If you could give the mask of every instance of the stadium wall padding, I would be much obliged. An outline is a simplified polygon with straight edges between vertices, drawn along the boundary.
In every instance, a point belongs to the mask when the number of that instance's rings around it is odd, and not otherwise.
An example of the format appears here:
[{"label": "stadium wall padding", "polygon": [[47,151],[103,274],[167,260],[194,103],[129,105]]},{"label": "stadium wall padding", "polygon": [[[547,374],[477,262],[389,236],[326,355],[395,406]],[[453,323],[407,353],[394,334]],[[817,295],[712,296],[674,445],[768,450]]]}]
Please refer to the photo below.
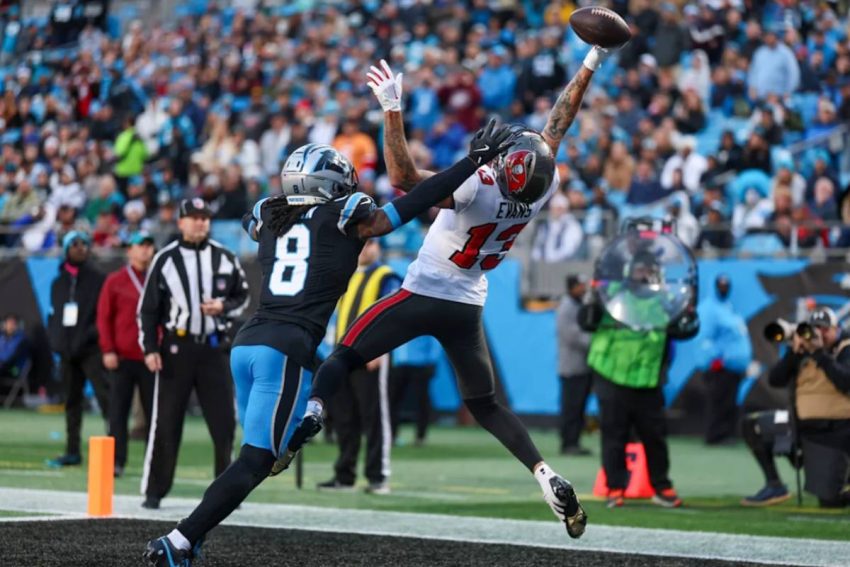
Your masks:
[{"label": "stadium wall padding", "polygon": [[[554,311],[530,312],[523,309],[519,293],[520,263],[507,258],[496,270],[489,273],[489,297],[484,310],[484,321],[498,375],[510,406],[519,414],[553,415],[558,413],[559,389],[557,374],[557,347]],[[850,265],[838,262],[813,264],[805,260],[705,260],[699,262],[699,281],[701,299],[714,292],[714,280],[720,272],[730,275],[733,283],[731,298],[734,307],[748,322],[754,355],[764,370],[777,359],[778,349],[762,338],[763,325],[778,317],[793,318],[798,297],[810,296],[819,302],[839,308],[848,300],[850,285]],[[30,322],[38,318],[44,322],[48,313],[50,286],[57,273],[60,261],[57,257],[31,257],[24,261],[13,259],[0,263],[0,309],[17,313]],[[702,357],[697,349],[698,340],[676,343],[665,388],[668,405],[683,404],[685,390],[695,386],[693,377],[699,373]],[[460,402],[450,364],[443,356],[430,386],[435,410],[446,412],[458,410]],[[770,406],[778,397],[756,381],[755,375],[742,384],[740,398],[742,402],[749,400],[756,406]],[[253,258],[243,262],[251,283],[259,280],[259,267]],[[103,271],[115,269],[119,264],[115,260],[101,263]],[[403,271],[407,263],[393,262],[399,271]],[[254,285],[251,309],[256,305],[256,290]]]}]

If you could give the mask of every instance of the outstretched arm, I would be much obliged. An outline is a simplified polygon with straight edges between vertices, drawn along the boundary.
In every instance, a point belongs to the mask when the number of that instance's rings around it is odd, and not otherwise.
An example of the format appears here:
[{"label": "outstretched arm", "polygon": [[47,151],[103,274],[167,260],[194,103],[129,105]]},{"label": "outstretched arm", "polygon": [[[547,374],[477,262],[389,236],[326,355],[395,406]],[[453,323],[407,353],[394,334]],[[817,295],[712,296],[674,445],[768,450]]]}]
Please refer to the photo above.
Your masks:
[{"label": "outstretched arm", "polygon": [[594,46],[587,55],[581,67],[558,97],[551,111],[542,135],[552,150],[553,154],[557,155],[560,144],[566,132],[572,124],[581,106],[582,100],[594,73],[602,63],[610,54],[609,50]]},{"label": "outstretched arm", "polygon": [[506,150],[513,141],[514,137],[507,126],[496,127],[495,120],[491,120],[483,129],[478,131],[470,143],[470,151],[468,155],[448,169],[426,179],[417,185],[408,193],[395,199],[380,209],[375,210],[356,225],[358,238],[365,239],[386,234],[409,221],[437,203],[447,198],[465,182],[482,164],[487,163]]},{"label": "outstretched arm", "polygon": [[405,192],[409,191],[418,183],[435,174],[431,171],[417,169],[409,149],[406,139],[402,111],[389,111],[384,113],[384,136],[383,153],[390,182],[395,187]]},{"label": "outstretched arm", "polygon": [[401,108],[402,84],[403,74],[394,75],[386,61],[382,59],[380,63],[381,69],[373,65],[367,74],[368,84],[384,110],[384,136],[383,153],[390,181],[393,186],[405,192],[409,191],[415,185],[428,177],[433,176],[434,172],[417,169],[409,149],[405,135],[403,117]]}]

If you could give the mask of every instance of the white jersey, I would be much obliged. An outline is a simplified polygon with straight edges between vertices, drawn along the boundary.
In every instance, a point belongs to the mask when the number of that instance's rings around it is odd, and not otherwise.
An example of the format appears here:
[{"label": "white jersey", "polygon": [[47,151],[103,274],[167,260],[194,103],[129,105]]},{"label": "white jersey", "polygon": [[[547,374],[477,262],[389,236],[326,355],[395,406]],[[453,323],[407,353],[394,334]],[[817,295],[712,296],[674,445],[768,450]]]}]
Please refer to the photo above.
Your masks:
[{"label": "white jersey", "polygon": [[427,234],[417,258],[409,267],[402,287],[416,294],[474,305],[484,305],[487,294],[486,272],[495,268],[507,254],[521,230],[534,218],[557,189],[559,182],[557,171],[551,185],[543,197],[531,205],[522,204],[505,198],[496,184],[494,171],[488,164],[481,167],[453,193],[455,208],[441,210]]}]

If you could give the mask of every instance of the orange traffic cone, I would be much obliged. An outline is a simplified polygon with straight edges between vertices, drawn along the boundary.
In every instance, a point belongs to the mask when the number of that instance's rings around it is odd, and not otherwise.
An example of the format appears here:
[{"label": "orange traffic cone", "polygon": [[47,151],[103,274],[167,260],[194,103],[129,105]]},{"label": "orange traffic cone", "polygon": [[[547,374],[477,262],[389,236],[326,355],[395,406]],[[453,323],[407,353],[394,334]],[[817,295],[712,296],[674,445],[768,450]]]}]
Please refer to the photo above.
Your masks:
[{"label": "orange traffic cone", "polygon": [[[650,483],[644,447],[642,443],[629,443],[626,447],[626,464],[629,475],[628,485],[625,491],[625,497],[630,499],[651,498],[655,493]],[[607,477],[604,468],[600,468],[595,481],[593,492],[595,496],[604,497],[608,496]]]}]

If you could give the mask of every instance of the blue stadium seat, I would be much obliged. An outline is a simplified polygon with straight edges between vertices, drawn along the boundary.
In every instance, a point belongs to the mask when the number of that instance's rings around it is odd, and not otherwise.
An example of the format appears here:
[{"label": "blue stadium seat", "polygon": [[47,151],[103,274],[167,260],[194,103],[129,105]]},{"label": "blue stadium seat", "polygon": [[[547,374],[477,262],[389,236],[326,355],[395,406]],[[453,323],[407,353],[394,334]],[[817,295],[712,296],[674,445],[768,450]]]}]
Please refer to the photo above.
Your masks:
[{"label": "blue stadium seat", "polygon": [[697,152],[702,155],[706,156],[714,154],[719,147],[720,141],[720,133],[715,131],[713,130],[702,131],[704,132],[697,134]]},{"label": "blue stadium seat", "polygon": [[785,148],[779,146],[771,147],[771,159],[772,169],[775,173],[784,162],[791,162],[792,168],[795,164],[792,154]]},{"label": "blue stadium seat", "polygon": [[742,202],[746,189],[753,187],[763,196],[768,196],[770,191],[771,181],[770,177],[763,171],[756,169],[749,169],[743,171],[727,185],[727,194],[731,196],[735,203]]},{"label": "blue stadium seat", "polygon": [[746,254],[752,256],[774,256],[785,251],[785,248],[781,240],[775,234],[769,233],[757,233],[745,235],[739,239],[736,244],[736,251],[741,254]]},{"label": "blue stadium seat", "polygon": [[240,220],[214,220],[211,224],[211,237],[238,255],[256,254],[256,250],[257,244],[249,238],[242,228]]},{"label": "blue stadium seat", "polygon": [[750,133],[749,119],[740,117],[730,117],[726,119],[723,130],[731,130],[734,134],[736,141],[741,144],[745,143]]},{"label": "blue stadium seat", "polygon": [[801,114],[804,124],[808,124],[813,121],[817,113],[817,105],[820,97],[819,93],[796,93],[791,96],[790,106]]}]

